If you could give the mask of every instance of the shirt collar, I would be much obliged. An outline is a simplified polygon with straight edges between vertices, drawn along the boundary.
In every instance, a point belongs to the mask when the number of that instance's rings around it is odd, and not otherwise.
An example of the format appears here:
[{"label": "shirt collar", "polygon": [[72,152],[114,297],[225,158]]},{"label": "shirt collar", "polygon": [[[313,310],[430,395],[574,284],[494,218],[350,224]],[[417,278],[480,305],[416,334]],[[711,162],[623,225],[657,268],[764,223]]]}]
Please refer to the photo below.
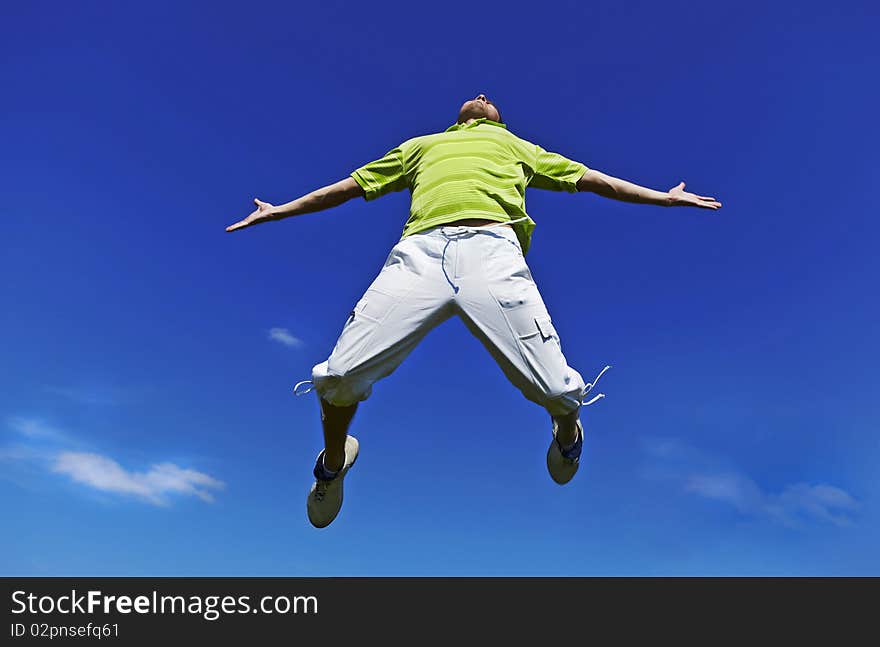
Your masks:
[{"label": "shirt collar", "polygon": [[489,118],[479,118],[469,123],[457,123],[447,128],[445,132],[450,132],[465,129],[469,129],[475,127],[480,124],[483,123],[507,129],[505,124],[488,119]]}]

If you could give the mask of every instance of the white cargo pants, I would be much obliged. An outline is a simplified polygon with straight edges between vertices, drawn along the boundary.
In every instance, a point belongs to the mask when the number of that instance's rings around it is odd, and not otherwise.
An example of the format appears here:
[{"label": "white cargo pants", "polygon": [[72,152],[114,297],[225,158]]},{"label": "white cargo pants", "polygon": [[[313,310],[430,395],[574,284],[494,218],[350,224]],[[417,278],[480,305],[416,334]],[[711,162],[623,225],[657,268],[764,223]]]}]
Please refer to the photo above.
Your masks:
[{"label": "white cargo pants", "polygon": [[578,409],[586,388],[582,375],[567,365],[556,330],[524,258],[514,231],[511,227],[494,225],[485,227],[442,226],[408,236],[394,246],[381,271],[351,313],[328,360],[313,367],[312,382],[319,395],[333,406],[348,406],[368,398],[374,383],[392,373],[431,329],[456,314],[491,353],[509,380],[529,399],[557,417]]}]

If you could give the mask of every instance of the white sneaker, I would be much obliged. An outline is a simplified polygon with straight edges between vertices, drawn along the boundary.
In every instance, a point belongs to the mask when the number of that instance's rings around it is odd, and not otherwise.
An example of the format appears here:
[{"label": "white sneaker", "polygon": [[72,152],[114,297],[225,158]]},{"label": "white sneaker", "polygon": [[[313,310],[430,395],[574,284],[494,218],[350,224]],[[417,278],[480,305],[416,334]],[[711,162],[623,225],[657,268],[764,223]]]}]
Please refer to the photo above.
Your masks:
[{"label": "white sneaker", "polygon": [[547,453],[547,466],[551,477],[556,483],[563,485],[569,482],[578,470],[580,454],[582,450],[584,435],[581,422],[578,418],[577,422],[578,438],[574,447],[566,452],[562,450],[556,437],[558,429],[557,421],[553,420],[553,438]]},{"label": "white sneaker", "polygon": [[307,509],[308,517],[313,526],[320,528],[326,527],[335,519],[341,508],[343,500],[343,479],[356,460],[359,452],[359,442],[352,436],[347,436],[344,449],[345,455],[345,461],[343,466],[332,479],[326,479],[323,465],[324,449],[319,453],[314,470],[315,480],[310,490],[307,500]]}]

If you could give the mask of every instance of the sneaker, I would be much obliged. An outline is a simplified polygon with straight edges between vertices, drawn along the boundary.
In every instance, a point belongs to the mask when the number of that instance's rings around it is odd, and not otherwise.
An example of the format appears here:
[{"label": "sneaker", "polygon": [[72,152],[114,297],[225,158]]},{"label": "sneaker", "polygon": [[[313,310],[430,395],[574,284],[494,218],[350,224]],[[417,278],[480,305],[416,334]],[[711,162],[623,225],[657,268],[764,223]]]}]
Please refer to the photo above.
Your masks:
[{"label": "sneaker", "polygon": [[307,507],[308,517],[313,526],[320,528],[326,527],[335,519],[341,508],[343,500],[343,479],[358,457],[359,445],[357,439],[352,436],[347,436],[344,449],[345,453],[345,461],[343,467],[331,478],[327,478],[326,471],[323,464],[324,450],[319,453],[314,470],[315,481],[310,490],[307,500]]},{"label": "sneaker", "polygon": [[547,465],[551,478],[557,483],[561,485],[568,483],[573,477],[577,471],[584,438],[583,428],[580,420],[577,421],[578,438],[574,446],[567,451],[563,450],[556,438],[558,426],[554,419],[553,424],[553,439],[547,453]]}]

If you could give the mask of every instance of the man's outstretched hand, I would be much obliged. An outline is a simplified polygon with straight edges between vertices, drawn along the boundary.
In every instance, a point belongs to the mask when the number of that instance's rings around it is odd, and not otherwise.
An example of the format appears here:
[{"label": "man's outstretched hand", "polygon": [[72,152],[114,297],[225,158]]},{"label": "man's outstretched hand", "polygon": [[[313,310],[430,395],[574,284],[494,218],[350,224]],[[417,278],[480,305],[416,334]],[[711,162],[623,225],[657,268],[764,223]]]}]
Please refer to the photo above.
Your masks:
[{"label": "man's outstretched hand", "polygon": [[701,196],[688,192],[684,191],[685,183],[682,181],[676,186],[670,189],[667,194],[671,197],[670,206],[694,206],[702,208],[717,210],[723,206],[713,197]]},{"label": "man's outstretched hand", "polygon": [[273,211],[274,205],[255,198],[254,202],[257,208],[244,219],[237,222],[226,228],[227,233],[237,230],[256,224],[273,219]]}]

